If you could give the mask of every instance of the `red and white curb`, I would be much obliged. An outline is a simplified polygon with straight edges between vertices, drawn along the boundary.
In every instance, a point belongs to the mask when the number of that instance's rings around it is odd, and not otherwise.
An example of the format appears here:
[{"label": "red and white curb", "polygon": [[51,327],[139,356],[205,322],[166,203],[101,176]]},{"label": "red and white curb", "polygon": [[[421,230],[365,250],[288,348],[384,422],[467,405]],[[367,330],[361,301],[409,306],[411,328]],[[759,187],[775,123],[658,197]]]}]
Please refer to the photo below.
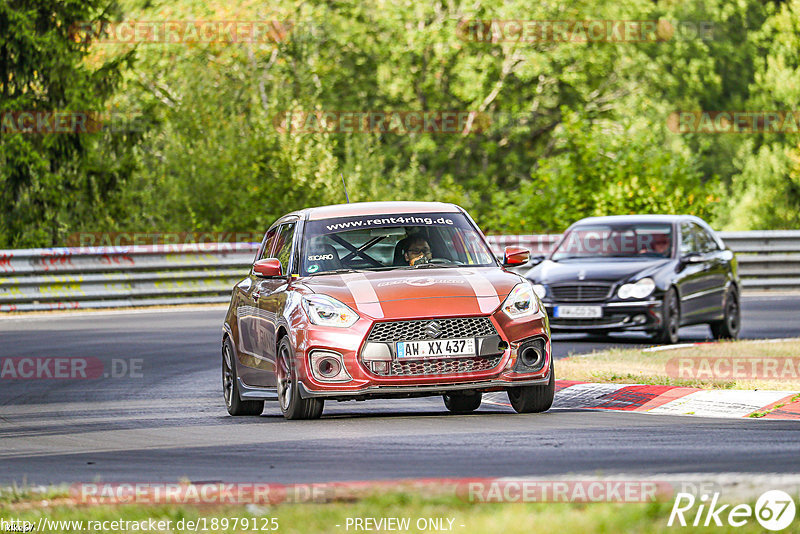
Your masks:
[{"label": "red and white curb", "polygon": [[[800,391],[705,390],[696,388],[656,385],[637,385],[594,383],[557,380],[553,409],[588,409],[624,411],[657,414],[723,418],[747,418],[800,420]],[[507,405],[498,399],[487,399],[487,403]]]}]

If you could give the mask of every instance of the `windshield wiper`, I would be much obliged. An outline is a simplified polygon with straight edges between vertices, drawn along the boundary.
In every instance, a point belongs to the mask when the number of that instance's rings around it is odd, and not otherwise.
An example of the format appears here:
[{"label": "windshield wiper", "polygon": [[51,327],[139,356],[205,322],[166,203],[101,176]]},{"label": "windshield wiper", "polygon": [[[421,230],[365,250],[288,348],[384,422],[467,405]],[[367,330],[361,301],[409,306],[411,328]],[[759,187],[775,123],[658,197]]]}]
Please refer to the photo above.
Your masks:
[{"label": "windshield wiper", "polygon": [[340,268],[341,269],[327,270],[314,273],[309,273],[308,277],[309,276],[313,276],[329,274],[342,274],[356,272],[364,272],[364,269]]},{"label": "windshield wiper", "polygon": [[414,269],[435,268],[459,267],[458,265],[454,264],[432,263],[425,263],[413,266]]}]

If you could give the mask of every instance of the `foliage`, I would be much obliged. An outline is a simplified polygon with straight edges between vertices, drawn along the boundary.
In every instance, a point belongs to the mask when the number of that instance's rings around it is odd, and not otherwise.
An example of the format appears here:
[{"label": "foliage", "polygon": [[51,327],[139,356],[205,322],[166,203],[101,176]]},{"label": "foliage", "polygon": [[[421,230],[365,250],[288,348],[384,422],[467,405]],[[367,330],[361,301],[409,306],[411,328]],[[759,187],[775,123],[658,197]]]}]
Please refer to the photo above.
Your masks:
[{"label": "foliage", "polygon": [[[800,150],[796,134],[677,134],[668,128],[669,113],[681,110],[794,110],[800,98],[800,0],[765,2],[761,0],[570,0],[532,3],[519,0],[491,4],[460,1],[421,3],[410,0],[278,2],[267,5],[253,0],[121,0],[118,5],[99,0],[0,0],[0,22],[10,30],[0,36],[3,94],[0,110],[110,108],[139,118],[136,129],[90,135],[27,135],[0,133],[2,227],[0,247],[60,244],[73,231],[260,231],[280,214],[305,206],[343,202],[342,174],[353,201],[406,199],[443,200],[464,205],[488,233],[556,232],[582,216],[642,212],[694,213],[724,228],[796,228],[800,204]],[[70,40],[67,28],[75,21],[104,18],[132,21],[265,20],[292,21],[292,30],[279,42],[85,43]],[[314,110],[363,111],[474,111],[483,114],[469,129],[450,133],[364,132],[296,133],[275,128],[281,113]],[[471,41],[463,20],[500,20],[659,20],[659,42]]]},{"label": "foliage", "polygon": [[[733,197],[727,219],[729,227],[742,230],[772,228],[783,229],[800,228],[800,137],[796,134],[770,134],[743,144],[737,159],[737,169],[733,181]],[[751,95],[748,108],[779,111],[800,109],[800,0],[791,0],[780,7],[750,39],[759,52],[754,59],[756,71],[750,87]]]},{"label": "foliage", "polygon": [[106,113],[105,103],[120,82],[120,73],[131,58],[126,54],[119,55],[96,68],[87,67],[81,61],[88,53],[89,44],[70,37],[73,26],[83,21],[103,20],[105,2],[98,0],[1,0],[0,5],[0,88],[0,111],[3,115],[3,128],[0,132],[0,210],[3,214],[0,229],[0,246],[30,246],[51,244],[63,240],[68,229],[77,227],[84,221],[99,222],[126,208],[114,202],[136,164],[132,161],[131,148],[136,142],[130,132],[104,129],[94,133],[61,133],[51,134],[15,133],[13,112],[48,112]]}]

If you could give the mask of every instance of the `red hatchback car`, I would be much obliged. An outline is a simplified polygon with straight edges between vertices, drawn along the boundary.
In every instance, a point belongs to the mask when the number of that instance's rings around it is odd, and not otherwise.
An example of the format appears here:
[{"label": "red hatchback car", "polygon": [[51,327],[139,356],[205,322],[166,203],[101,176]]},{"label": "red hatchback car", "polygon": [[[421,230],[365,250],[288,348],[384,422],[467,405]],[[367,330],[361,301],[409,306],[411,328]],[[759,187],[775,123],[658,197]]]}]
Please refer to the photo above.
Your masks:
[{"label": "red hatchback car", "polygon": [[222,376],[225,402],[230,415],[256,415],[262,412],[265,400],[278,400],[283,415],[290,420],[320,418],[325,398],[336,401],[375,398],[402,398],[441,395],[448,410],[463,414],[478,409],[484,392],[507,390],[512,407],[519,413],[546,411],[552,404],[555,387],[548,318],[530,282],[504,268],[528,262],[529,251],[507,247],[502,265],[495,259],[478,227],[463,209],[451,204],[419,202],[382,202],[326,206],[294,212],[279,219],[266,233],[249,275],[235,286],[223,329],[222,350]]}]

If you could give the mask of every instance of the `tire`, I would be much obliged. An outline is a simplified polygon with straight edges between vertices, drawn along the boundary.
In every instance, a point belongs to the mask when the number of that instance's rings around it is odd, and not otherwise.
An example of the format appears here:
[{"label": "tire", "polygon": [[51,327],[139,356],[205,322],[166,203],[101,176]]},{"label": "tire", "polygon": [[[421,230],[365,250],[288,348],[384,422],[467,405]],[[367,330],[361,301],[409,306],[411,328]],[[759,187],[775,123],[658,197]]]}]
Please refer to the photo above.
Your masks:
[{"label": "tire", "polygon": [[282,338],[279,344],[276,369],[277,373],[277,385],[278,399],[281,411],[284,417],[289,420],[316,419],[320,418],[324,407],[324,399],[304,399],[300,397],[296,368],[294,364],[295,354],[288,336]]},{"label": "tire", "polygon": [[552,359],[549,370],[550,372],[550,379],[546,385],[527,386],[507,388],[507,394],[512,407],[517,413],[539,413],[547,411],[552,405],[555,392],[555,375]]},{"label": "tire", "polygon": [[741,325],[741,313],[740,302],[738,293],[735,289],[731,289],[726,295],[723,307],[724,318],[720,321],[713,322],[709,324],[713,336],[715,340],[729,339],[738,339]]},{"label": "tire", "polygon": [[482,399],[482,392],[471,392],[469,393],[462,393],[444,394],[443,396],[444,404],[449,411],[455,413],[468,413],[473,412],[481,405]]},{"label": "tire", "polygon": [[680,308],[677,294],[674,288],[671,288],[665,293],[662,311],[663,320],[661,329],[655,333],[654,340],[660,344],[676,344],[679,340],[680,316]]},{"label": "tire", "polygon": [[223,343],[222,352],[222,375],[223,395],[228,413],[233,416],[256,416],[262,414],[264,407],[264,401],[259,401],[251,400],[245,401],[241,400],[238,384],[235,358],[233,357],[234,351],[230,338],[226,337]]}]

